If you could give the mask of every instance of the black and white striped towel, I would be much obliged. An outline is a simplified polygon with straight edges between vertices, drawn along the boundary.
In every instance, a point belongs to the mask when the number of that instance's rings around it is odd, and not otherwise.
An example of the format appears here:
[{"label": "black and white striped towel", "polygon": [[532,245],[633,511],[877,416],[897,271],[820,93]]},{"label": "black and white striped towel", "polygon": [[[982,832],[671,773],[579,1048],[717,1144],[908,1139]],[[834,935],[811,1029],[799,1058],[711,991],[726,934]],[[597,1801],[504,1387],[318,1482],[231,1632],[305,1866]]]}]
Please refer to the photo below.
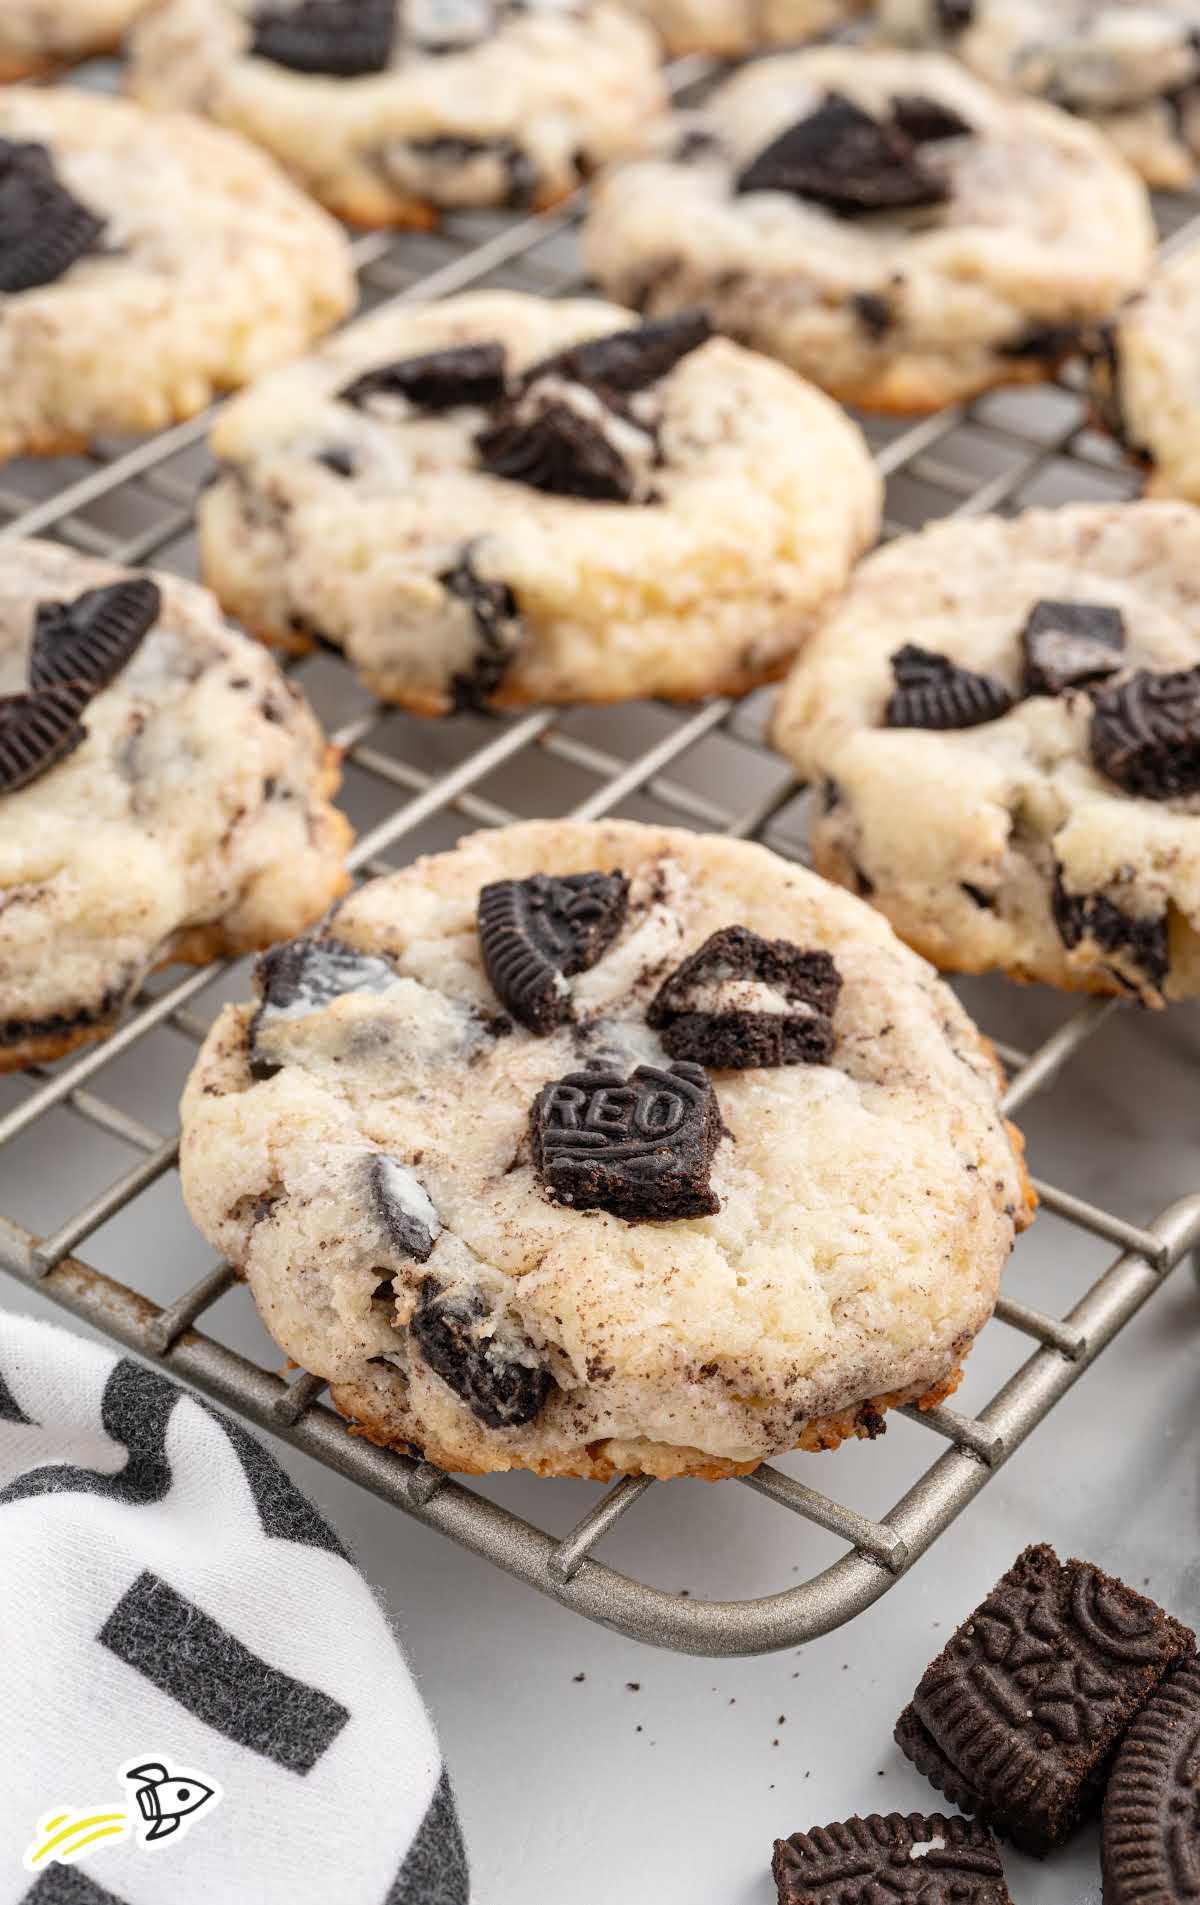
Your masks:
[{"label": "black and white striped towel", "polygon": [[333,1531],[260,1444],[232,1420],[140,1364],[41,1323],[0,1313],[0,1905],[466,1905],[470,1886],[454,1804],[431,1725],[381,1610]]}]

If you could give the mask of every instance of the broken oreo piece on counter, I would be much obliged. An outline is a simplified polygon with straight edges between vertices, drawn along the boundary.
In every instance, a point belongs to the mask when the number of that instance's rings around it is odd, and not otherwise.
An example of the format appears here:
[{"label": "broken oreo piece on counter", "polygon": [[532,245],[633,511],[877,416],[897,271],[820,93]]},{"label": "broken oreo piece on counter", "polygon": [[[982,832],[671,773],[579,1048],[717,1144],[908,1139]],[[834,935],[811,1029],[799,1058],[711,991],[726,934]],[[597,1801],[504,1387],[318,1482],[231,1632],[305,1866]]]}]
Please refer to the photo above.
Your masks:
[{"label": "broken oreo piece on counter", "polygon": [[907,1900],[913,1905],[1012,1905],[996,1843],[990,1831],[977,1821],[956,1817],[893,1814],[852,1818],[776,1841],[772,1865],[780,1905],[876,1905],[883,1900]]},{"label": "broken oreo piece on counter", "polygon": [[1100,681],[1121,670],[1126,638],[1124,619],[1119,608],[1081,601],[1042,601],[1035,603],[1020,634],[1024,659],[1023,694],[1053,696]]},{"label": "broken oreo piece on counter", "polygon": [[1162,674],[1140,669],[1121,682],[1094,695],[1090,742],[1093,761],[1099,771],[1131,794],[1155,801],[1187,798],[1200,793],[1200,666]]},{"label": "broken oreo piece on counter", "polygon": [[553,876],[538,874],[523,880],[508,880],[486,884],[479,893],[477,920],[481,954],[488,977],[501,1002],[521,1024],[542,1035],[571,1018],[571,998],[564,979],[592,968],[623,926],[628,907],[628,879],[619,871]]},{"label": "broken oreo piece on counter", "polygon": [[502,344],[486,342],[434,351],[384,364],[362,373],[337,392],[338,400],[360,409],[374,397],[399,397],[418,410],[438,413],[462,406],[490,406],[500,401],[505,393],[506,353]]},{"label": "broken oreo piece on counter", "polygon": [[1045,1544],[1027,1548],[927,1670],[896,1728],[896,1741],[917,1767],[954,1803],[981,1816],[1025,1849],[1039,1854],[1063,1843],[1081,1822],[1098,1810],[1109,1765],[1124,1733],[1166,1674],[1195,1651],[1195,1636],[1149,1600],[1084,1561],[1059,1559]]},{"label": "broken oreo piece on counter", "polygon": [[701,1066],[682,1062],[666,1070],[642,1064],[628,1077],[598,1069],[575,1072],[545,1086],[534,1101],[530,1123],[534,1169],[550,1199],[578,1210],[602,1210],[630,1222],[669,1221],[712,1215],[721,1207],[709,1181],[713,1157],[723,1131],[719,1104]]},{"label": "broken oreo piece on counter", "polygon": [[1106,1905],[1186,1905],[1200,1895],[1200,1663],[1192,1660],[1166,1679],[1129,1730],[1119,1750],[1105,1793],[1102,1832],[1103,1897]]},{"label": "broken oreo piece on counter", "polygon": [[1007,688],[993,678],[959,666],[944,655],[907,643],[891,656],[891,666],[896,687],[884,710],[887,727],[948,731],[970,728],[1003,717],[1015,703]]},{"label": "broken oreo piece on counter", "polygon": [[16,142],[0,137],[0,294],[14,294],[57,281],[68,269],[96,245],[105,228],[105,222],[77,200],[58,179],[48,147],[38,142]]},{"label": "broken oreo piece on counter", "polygon": [[301,938],[273,947],[256,961],[255,980],[262,1000],[250,1024],[248,1036],[248,1066],[255,1079],[267,1080],[282,1068],[283,1058],[272,1056],[270,1034],[275,1025],[321,1011],[339,997],[350,992],[383,993],[398,980],[395,968],[385,958],[364,952],[336,938]]},{"label": "broken oreo piece on counter", "polygon": [[394,0],[298,0],[298,4],[262,5],[251,16],[252,37],[249,50],[252,55],[297,72],[330,77],[349,78],[380,72],[389,64],[395,32],[396,12]]},{"label": "broken oreo piece on counter", "polygon": [[917,146],[896,121],[877,119],[844,95],[831,91],[816,110],[778,135],[744,169],[736,180],[736,192],[781,191],[818,203],[842,218],[933,207],[944,202],[949,195],[946,183],[926,165]]},{"label": "broken oreo piece on counter", "polygon": [[87,684],[74,680],[47,685],[31,692],[0,697],[0,794],[15,792],[67,757],[85,739],[86,731],[79,718],[92,694]]},{"label": "broken oreo piece on counter", "polygon": [[647,1010],[647,1024],[658,1032],[671,1058],[694,1060],[718,1070],[829,1062],[834,1046],[833,1018],[842,982],[831,954],[824,951],[805,951],[784,940],[767,940],[741,925],[716,931],[666,979]]},{"label": "broken oreo piece on counter", "polygon": [[410,1334],[426,1363],[484,1424],[493,1428],[517,1428],[537,1418],[555,1384],[532,1341],[511,1317],[494,1315],[478,1291],[444,1288],[430,1276],[422,1284],[418,1303],[409,1326]]},{"label": "broken oreo piece on counter", "polygon": [[161,589],[149,578],[134,577],[86,591],[71,601],[41,601],[36,607],[29,667],[30,682],[35,689],[71,681],[83,682],[93,695],[111,683],[131,659],[162,611]]}]

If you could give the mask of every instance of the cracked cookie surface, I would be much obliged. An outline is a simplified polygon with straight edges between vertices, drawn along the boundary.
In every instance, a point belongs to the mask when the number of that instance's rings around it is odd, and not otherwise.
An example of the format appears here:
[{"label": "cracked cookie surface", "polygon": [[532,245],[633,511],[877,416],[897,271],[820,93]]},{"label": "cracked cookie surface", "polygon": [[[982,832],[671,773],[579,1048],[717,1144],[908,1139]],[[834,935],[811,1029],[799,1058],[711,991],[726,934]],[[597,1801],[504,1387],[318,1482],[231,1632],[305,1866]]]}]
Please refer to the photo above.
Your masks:
[{"label": "cracked cookie surface", "polygon": [[877,19],[881,33],[904,44],[949,51],[988,82],[1051,100],[1097,125],[1153,187],[1179,189],[1192,182],[1200,149],[1200,0],[880,0]]},{"label": "cracked cookie surface", "polygon": [[374,0],[367,12],[357,0],[168,0],[141,23],[131,42],[133,89],[147,104],[203,112],[264,145],[319,201],[351,221],[373,225],[428,226],[446,209],[476,206],[543,207],[572,191],[595,167],[635,147],[666,102],[654,33],[635,13],[608,0]]},{"label": "cracked cookie surface", "polygon": [[[348,825],[326,799],[338,779],[336,763],[306,705],[260,647],[226,625],[207,592],[164,574],[147,578],[46,542],[0,541],[0,1070],[49,1059],[110,1031],[148,969],[173,957],[196,961],[264,946],[309,924],[344,887]],[[66,698],[66,718],[56,727],[55,716],[54,695]],[[58,687],[52,677],[60,665],[71,673]]]},{"label": "cracked cookie surface", "polygon": [[1100,133],[1054,107],[998,92],[943,55],[831,46],[753,62],[721,86],[701,113],[680,114],[654,141],[654,154],[608,170],[594,190],[583,241],[589,270],[609,295],[652,316],[702,306],[719,329],[787,363],[845,401],[887,411],[931,410],[1001,383],[1037,380],[1077,347],[1080,326],[1110,316],[1149,271],[1154,235],[1145,189]]},{"label": "cracked cookie surface", "polygon": [[301,644],[320,637],[342,649],[376,694],[424,714],[462,706],[739,693],[780,673],[877,531],[880,482],[857,427],[822,395],[789,372],[683,319],[647,327],[613,305],[490,292],[388,311],[347,328],[314,355],[262,381],[222,411],[211,441],[223,471],[198,504],[205,575],[226,607],[265,639]]},{"label": "cracked cookie surface", "polygon": [[[863,564],[841,606],[818,634],[782,691],[775,721],[775,742],[814,787],[812,842],[818,868],[869,897],[907,941],[944,968],[976,972],[994,968],[1066,988],[1132,994],[1151,1005],[1200,993],[1200,622],[1194,581],[1200,559],[1200,516],[1182,503],[1085,504],[936,526],[896,541]],[[897,708],[898,602],[905,634],[926,652],[931,695]],[[964,672],[986,685],[988,719],[976,720],[981,689],[960,687]]]},{"label": "cracked cookie surface", "polygon": [[[0,380],[0,458],[81,448],[99,434],[157,430],[204,408],[218,391],[239,385],[303,349],[351,308],[355,294],[347,241],[332,219],[302,195],[263,154],[244,141],[188,116],[150,113],[135,105],[70,88],[0,88],[0,261]],[[47,207],[57,211],[57,231],[70,208],[90,222],[75,244],[58,248],[34,269],[6,280],[5,268],[16,240],[47,232]]]},{"label": "cracked cookie surface", "polygon": [[[1000,1271],[1030,1208],[1018,1145],[999,1112],[995,1068],[974,1027],[937,976],[857,900],[756,845],[627,823],[535,822],[481,835],[358,890],[281,971],[273,954],[256,1005],[227,1007],[203,1050],[184,1097],[184,1192],[199,1228],[248,1278],[264,1322],[291,1357],[329,1380],[336,1403],[367,1434],[467,1472],[522,1467],[552,1474],[729,1474],[791,1446],[831,1447],[848,1434],[877,1434],[885,1402],[943,1395],[994,1304]],[[646,1017],[672,971],[701,1015],[830,1014],[833,1044],[724,1071],[673,1058]],[[510,1018],[488,981],[478,923],[495,943],[495,904],[480,897],[514,881],[526,900],[507,920],[559,974],[567,1016],[527,1025]],[[603,931],[583,933],[596,873],[628,881],[601,896]],[[782,940],[816,961],[815,985],[778,965]]]}]

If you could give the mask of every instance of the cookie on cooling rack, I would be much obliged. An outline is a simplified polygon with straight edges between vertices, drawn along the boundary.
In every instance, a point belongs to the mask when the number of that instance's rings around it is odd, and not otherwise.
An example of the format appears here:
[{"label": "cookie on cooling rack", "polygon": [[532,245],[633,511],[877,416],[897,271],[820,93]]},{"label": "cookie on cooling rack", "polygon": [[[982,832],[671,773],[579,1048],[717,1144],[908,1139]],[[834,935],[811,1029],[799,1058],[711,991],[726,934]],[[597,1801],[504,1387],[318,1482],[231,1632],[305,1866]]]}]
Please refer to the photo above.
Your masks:
[{"label": "cookie on cooling rack", "polygon": [[340,333],[316,354],[264,380],[222,412],[211,440],[222,474],[200,501],[204,572],[226,607],[265,639],[304,645],[318,638],[343,650],[376,694],[427,715],[463,706],[738,693],[778,674],[878,528],[879,482],[858,429],[821,394],[784,369],[710,334],[695,315],[643,326],[631,314],[598,302],[543,300],[499,291],[384,311]]},{"label": "cookie on cooling rack", "polygon": [[263,946],[312,922],[344,887],[348,824],[326,799],[338,781],[337,764],[306,705],[259,645],[228,628],[207,592],[169,576],[132,572],[47,542],[0,540],[0,1071],[49,1060],[110,1031],[148,969],[174,957],[195,962]]},{"label": "cookie on cooling rack", "polygon": [[129,27],[152,0],[4,0],[0,12],[0,83],[47,74],[85,59],[114,50]]},{"label": "cookie on cooling rack", "polygon": [[1193,342],[1200,333],[1200,246],[1193,246],[1159,265],[1144,292],[1132,299],[1112,323],[1099,329],[1088,349],[1091,388],[1097,418],[1145,471],[1146,493],[1200,503],[1200,379]]},{"label": "cookie on cooling rack", "polygon": [[1000,1113],[993,1058],[951,993],[861,902],[756,845],[627,823],[535,822],[485,834],[361,889],[312,937],[275,950],[259,963],[257,1003],[227,1008],[210,1035],[184,1094],[182,1167],[185,1196],[199,1228],[248,1278],[264,1321],[287,1353],[330,1382],[336,1404],[368,1435],[469,1473],[521,1467],[549,1474],[729,1475],[794,1445],[815,1449],[879,1431],[885,1406],[948,1394],[972,1340],[992,1312],[1001,1269],[1030,1208],[1017,1140]]},{"label": "cookie on cooling rack", "polygon": [[450,207],[545,207],[572,190],[599,164],[634,148],[666,102],[654,33],[632,11],[609,0],[166,0],[139,27],[131,46],[134,91],[149,105],[198,110],[262,143],[322,202],[345,218],[371,225],[427,226]]},{"label": "cookie on cooling rack", "polygon": [[703,114],[679,115],[657,153],[612,170],[597,184],[583,239],[589,270],[608,294],[653,316],[702,305],[721,330],[788,363],[846,401],[892,412],[932,409],[1002,383],[1040,379],[1077,345],[1079,325],[1109,316],[1150,269],[1153,231],[1145,189],[1099,133],[1054,108],[997,92],[943,56],[833,46],[753,62],[718,89]]},{"label": "cookie on cooling rack", "polygon": [[861,14],[869,0],[637,0],[644,12],[649,16],[671,55],[706,54],[718,57],[735,57],[773,47],[792,46],[844,25]]},{"label": "cookie on cooling rack", "polygon": [[814,789],[812,844],[819,869],[870,898],[906,940],[944,968],[975,972],[996,968],[1065,988],[1134,995],[1152,1005],[1200,994],[1200,514],[1180,503],[1096,504],[933,526],[891,544],[862,565],[843,604],[811,644],[781,694],[775,742]]},{"label": "cookie on cooling rack", "polygon": [[335,222],[297,191],[262,152],[236,137],[184,115],[161,115],[74,88],[12,88],[0,92],[0,458],[82,447],[98,434],[155,430],[204,408],[217,390],[235,386],[302,349],[350,308],[355,295],[347,241]]},{"label": "cookie on cooling rack", "polygon": [[878,0],[878,24],[883,33],[905,44],[951,51],[980,76],[996,84],[1040,96],[1090,120],[1115,143],[1130,163],[1155,187],[1178,188],[1191,183],[1200,146],[1200,0]]}]

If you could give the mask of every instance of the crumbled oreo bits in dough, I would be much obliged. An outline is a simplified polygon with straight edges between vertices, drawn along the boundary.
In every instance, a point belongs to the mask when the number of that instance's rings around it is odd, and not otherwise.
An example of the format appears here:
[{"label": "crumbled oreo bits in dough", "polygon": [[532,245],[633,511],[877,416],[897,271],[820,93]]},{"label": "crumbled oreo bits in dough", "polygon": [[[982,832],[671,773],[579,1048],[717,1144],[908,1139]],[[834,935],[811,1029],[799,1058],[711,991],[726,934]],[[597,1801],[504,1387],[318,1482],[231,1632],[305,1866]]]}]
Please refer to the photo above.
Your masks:
[{"label": "crumbled oreo bits in dough", "polygon": [[1100,772],[1131,794],[1155,801],[1189,798],[1200,793],[1200,670],[1200,665],[1187,670],[1159,674],[1143,669],[1094,696],[1090,738],[1093,761]]},{"label": "crumbled oreo bits in dough", "polygon": [[70,602],[42,602],[36,606],[33,639],[29,668],[31,685],[36,689],[71,680],[83,681],[93,694],[110,684],[128,663],[161,613],[162,599],[158,585],[148,578],[130,578],[87,591]]},{"label": "crumbled oreo bits in dough", "polygon": [[0,294],[15,294],[57,281],[76,262],[95,247],[105,228],[104,221],[79,202],[57,177],[50,152],[44,144],[0,139]]},{"label": "crumbled oreo bits in dough", "polygon": [[508,880],[483,886],[479,896],[477,919],[482,960],[494,990],[515,1019],[535,1032],[545,1034],[571,1018],[571,998],[564,979],[589,969],[597,962],[625,922],[628,902],[628,881],[620,871],[584,873],[559,877],[538,874],[523,880]]},{"label": "crumbled oreo bits in dough", "polygon": [[409,1326],[412,1339],[427,1364],[485,1425],[498,1429],[519,1427],[534,1420],[544,1407],[554,1384],[530,1339],[509,1316],[496,1316],[478,1291],[443,1287],[432,1277],[423,1280],[418,1303]]},{"label": "crumbled oreo bits in dough", "polygon": [[361,991],[381,994],[396,982],[397,974],[389,962],[331,937],[295,940],[276,946],[260,957],[254,970],[261,1001],[248,1029],[249,1068],[254,1078],[269,1079],[280,1069],[280,1062],[272,1055],[270,1033],[279,1022],[320,1011],[344,994]]},{"label": "crumbled oreo bits in dough", "polygon": [[251,16],[252,37],[250,48],[252,55],[300,73],[350,78],[382,71],[389,64],[395,32],[396,16],[394,0],[300,0],[298,5],[260,6]]},{"label": "crumbled oreo bits in dough", "polygon": [[887,727],[938,730],[967,729],[1002,717],[1014,704],[1014,698],[1004,686],[992,678],[961,667],[942,654],[907,643],[890,658],[896,688],[886,705],[885,720]]},{"label": "crumbled oreo bits in dough", "polygon": [[1105,964],[1124,984],[1132,984],[1135,977],[1160,992],[1169,968],[1169,941],[1166,915],[1135,917],[1123,910],[1110,896],[1097,893],[1070,894],[1064,886],[1061,867],[1057,869],[1050,905],[1058,932],[1068,950],[1091,943],[1106,956]]},{"label": "crumbled oreo bits in dough", "polygon": [[917,143],[895,118],[877,119],[841,93],[831,92],[814,112],[783,131],[749,163],[736,180],[736,192],[778,191],[807,199],[843,218],[928,208],[946,201],[948,185],[926,162]]},{"label": "crumbled oreo bits in dough", "polygon": [[784,940],[766,940],[743,926],[716,931],[666,979],[647,1011],[647,1023],[659,1032],[671,1058],[691,1060],[720,1069],[741,1069],[802,1063],[827,1064],[834,1049],[833,1017],[842,983],[833,958],[826,951],[805,951]]},{"label": "crumbled oreo bits in dough", "polygon": [[654,500],[649,475],[659,456],[656,421],[630,401],[651,388],[712,335],[708,319],[695,313],[685,313],[585,341],[539,362],[525,371],[512,395],[476,440],[481,464],[488,473],[554,494],[621,503]]},{"label": "crumbled oreo bits in dough", "polygon": [[601,1210],[631,1222],[679,1220],[715,1214],[720,1203],[709,1182],[713,1158],[723,1130],[719,1106],[710,1082],[700,1065],[679,1063],[666,1070],[642,1064],[626,1079],[619,1073],[584,1069],[545,1086],[535,1099],[530,1118],[534,1168],[550,1200],[580,1210]]},{"label": "crumbled oreo bits in dough", "polygon": [[0,794],[14,792],[27,785],[71,753],[84,740],[86,731],[78,718],[91,696],[86,685],[75,680],[0,698]]},{"label": "crumbled oreo bits in dough", "polygon": [[514,592],[507,584],[482,578],[474,567],[470,550],[466,551],[457,565],[437,578],[449,594],[468,605],[478,650],[468,671],[456,673],[450,684],[455,710],[481,708],[498,688],[524,640],[525,628]]}]

